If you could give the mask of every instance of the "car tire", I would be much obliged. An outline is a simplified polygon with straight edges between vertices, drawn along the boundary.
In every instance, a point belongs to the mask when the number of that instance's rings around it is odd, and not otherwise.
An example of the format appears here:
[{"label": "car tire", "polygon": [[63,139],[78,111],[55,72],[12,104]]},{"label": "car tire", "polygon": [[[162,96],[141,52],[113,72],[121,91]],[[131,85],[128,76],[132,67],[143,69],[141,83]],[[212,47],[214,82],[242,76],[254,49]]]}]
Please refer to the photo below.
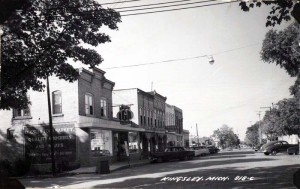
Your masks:
[{"label": "car tire", "polygon": [[272,150],[271,153],[271,154],[275,156],[276,154],[277,156],[277,151],[276,150]]},{"label": "car tire", "polygon": [[269,153],[268,152],[264,152],[265,155],[269,155]]},{"label": "car tire", "polygon": [[295,153],[295,155],[298,155],[299,154],[299,150],[298,149]]},{"label": "car tire", "polygon": [[295,153],[288,153],[289,155],[293,155]]}]

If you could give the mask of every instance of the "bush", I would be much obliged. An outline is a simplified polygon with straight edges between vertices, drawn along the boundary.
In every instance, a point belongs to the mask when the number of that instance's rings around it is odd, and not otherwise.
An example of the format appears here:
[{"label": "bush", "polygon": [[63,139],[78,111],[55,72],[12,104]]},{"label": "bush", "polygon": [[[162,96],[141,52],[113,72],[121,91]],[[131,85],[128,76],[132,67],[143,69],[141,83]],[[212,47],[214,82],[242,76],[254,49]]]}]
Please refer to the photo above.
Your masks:
[{"label": "bush", "polygon": [[17,160],[13,162],[13,176],[21,176],[25,175],[29,171],[31,163],[27,161],[26,161],[23,159],[17,159]]},{"label": "bush", "polygon": [[29,170],[30,166],[30,163],[22,159],[18,159],[12,162],[8,161],[10,160],[5,159],[0,161],[0,176],[3,177],[16,177],[25,175]]}]

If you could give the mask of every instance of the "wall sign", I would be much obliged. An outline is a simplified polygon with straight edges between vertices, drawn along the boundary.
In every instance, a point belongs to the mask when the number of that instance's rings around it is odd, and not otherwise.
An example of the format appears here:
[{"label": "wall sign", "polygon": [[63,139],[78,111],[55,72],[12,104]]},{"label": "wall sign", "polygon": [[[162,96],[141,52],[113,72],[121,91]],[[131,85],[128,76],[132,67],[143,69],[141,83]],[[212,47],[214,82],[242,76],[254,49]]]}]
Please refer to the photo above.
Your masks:
[{"label": "wall sign", "polygon": [[[48,125],[44,126],[27,126],[24,128],[25,144],[25,157],[29,159],[33,164],[51,163],[51,155],[50,130]],[[57,162],[62,161],[66,161],[71,162],[76,160],[76,141],[75,128],[73,124],[62,124],[60,125],[54,125],[53,137],[54,151],[55,161]]]}]

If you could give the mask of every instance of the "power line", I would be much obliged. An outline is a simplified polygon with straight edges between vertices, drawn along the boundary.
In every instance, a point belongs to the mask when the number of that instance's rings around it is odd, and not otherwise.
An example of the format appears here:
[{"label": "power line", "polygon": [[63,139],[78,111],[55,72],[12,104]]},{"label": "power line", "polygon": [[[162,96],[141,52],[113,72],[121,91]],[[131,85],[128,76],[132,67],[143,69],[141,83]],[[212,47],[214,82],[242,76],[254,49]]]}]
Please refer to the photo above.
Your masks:
[{"label": "power line", "polygon": [[[165,63],[180,61],[188,60],[193,59],[201,58],[205,57],[209,57],[209,55],[201,55],[199,56],[191,57],[176,59],[171,59],[162,61],[154,62],[139,64],[128,65],[122,66],[111,67],[105,68],[101,68],[104,69],[114,69],[123,68],[134,67],[150,65]],[[215,55],[222,54],[224,53],[233,51],[238,50],[249,47],[254,46],[260,44],[258,43],[254,44],[253,44],[236,48],[220,52],[212,54],[210,55]]]},{"label": "power line", "polygon": [[204,3],[209,2],[216,1],[218,0],[209,0],[205,1],[202,1],[198,2],[188,3],[180,4],[170,5],[155,7],[144,8],[138,9],[133,9],[121,11],[117,11],[121,13],[122,12],[126,12],[139,11],[144,10],[155,9],[166,8],[180,6],[188,5],[193,4]]},{"label": "power line", "polygon": [[[207,7],[212,6],[226,4],[237,2],[239,1],[238,0],[234,1],[226,2],[210,4],[196,6],[190,7],[186,7],[170,9],[153,11],[147,12],[140,12],[129,14],[125,14],[120,16],[129,16],[138,15],[155,13],[166,12],[181,10],[183,10],[195,8]],[[166,6],[152,7],[140,9],[132,9],[121,11],[116,11],[122,13],[126,12],[139,11],[151,9],[157,9],[170,7],[177,6],[183,6],[188,4],[188,3],[184,4],[170,5]],[[88,11],[73,11],[68,13],[85,13],[98,12],[95,10],[90,10]],[[197,3],[202,3],[216,1],[218,0],[206,0],[208,1],[196,2]],[[58,15],[56,16],[52,16],[55,17],[62,17]],[[57,7],[55,8],[51,8],[54,9],[60,9]],[[93,18],[90,18],[90,20],[93,20]],[[191,3],[189,4],[194,4],[195,3]],[[62,19],[61,21],[63,21]]]},{"label": "power line", "polygon": [[[136,13],[121,15],[122,16],[131,16],[135,15],[150,14],[154,13],[167,12],[181,10],[183,10],[195,8],[207,7],[212,6],[225,4],[237,2],[239,1],[233,1],[231,2],[216,3],[214,4],[202,5],[190,7],[179,8],[175,9],[162,10],[158,11],[146,12]],[[127,10],[129,11],[119,11],[122,12],[128,12],[132,10]]]},{"label": "power line", "polygon": [[[157,5],[169,4],[181,2],[191,1],[193,0],[180,0],[178,1],[172,1],[160,3],[147,4],[134,6],[123,7],[115,8],[115,10],[120,9],[134,8],[139,7],[143,7]],[[189,4],[202,3],[214,1],[218,1],[216,0],[208,0],[204,1],[190,3],[186,3],[182,5],[185,5]],[[180,6],[181,4],[176,4],[178,5],[172,5],[175,6]]]},{"label": "power line", "polygon": [[[103,3],[100,5],[105,5],[114,4],[125,3],[130,2],[143,1],[141,0],[129,0],[127,1],[123,1],[108,3]],[[99,4],[100,4],[100,3],[99,2]]]}]

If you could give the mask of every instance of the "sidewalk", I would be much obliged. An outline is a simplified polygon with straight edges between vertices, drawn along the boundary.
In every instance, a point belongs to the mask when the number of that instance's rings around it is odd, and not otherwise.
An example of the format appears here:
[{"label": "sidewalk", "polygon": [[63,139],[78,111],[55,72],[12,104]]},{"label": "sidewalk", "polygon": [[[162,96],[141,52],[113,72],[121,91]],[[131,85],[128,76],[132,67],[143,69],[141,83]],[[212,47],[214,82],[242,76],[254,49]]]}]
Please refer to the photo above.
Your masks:
[{"label": "sidewalk", "polygon": [[[114,172],[115,171],[132,167],[142,166],[143,165],[150,164],[150,160],[135,160],[128,163],[127,161],[111,163],[109,166],[110,168],[110,172]],[[67,173],[74,174],[91,174],[96,173],[96,166],[92,166],[90,167],[81,167],[75,170],[70,171]]]}]

